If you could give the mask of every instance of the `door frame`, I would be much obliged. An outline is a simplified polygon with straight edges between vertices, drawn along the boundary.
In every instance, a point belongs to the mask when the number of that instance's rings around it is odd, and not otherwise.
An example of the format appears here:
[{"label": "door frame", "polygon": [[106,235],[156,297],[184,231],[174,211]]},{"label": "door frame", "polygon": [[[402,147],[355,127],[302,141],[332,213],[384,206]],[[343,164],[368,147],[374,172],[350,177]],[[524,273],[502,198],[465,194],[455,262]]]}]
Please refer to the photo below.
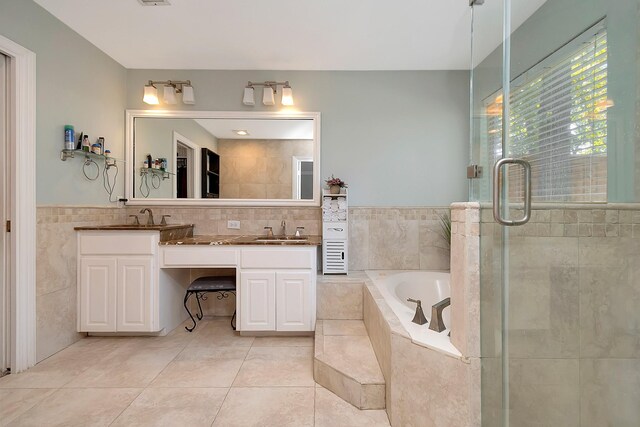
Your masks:
[{"label": "door frame", "polygon": [[193,151],[191,158],[192,160],[192,169],[188,172],[192,181],[193,197],[198,197],[201,193],[201,181],[199,175],[199,170],[201,163],[201,147],[192,141],[176,131],[173,131],[172,142],[173,140],[173,151],[172,156],[173,166],[170,166],[175,174],[173,181],[173,197],[177,198],[177,148],[178,142],[186,146]]},{"label": "door frame", "polygon": [[8,235],[10,277],[9,281],[10,297],[10,365],[12,374],[28,369],[36,364],[36,269],[35,265],[36,255],[36,176],[33,161],[36,157],[36,54],[0,34],[0,52],[9,58],[8,68],[9,88],[7,107],[9,111],[8,121],[9,133],[8,156],[9,172],[13,179],[8,190],[10,209],[11,231]]}]

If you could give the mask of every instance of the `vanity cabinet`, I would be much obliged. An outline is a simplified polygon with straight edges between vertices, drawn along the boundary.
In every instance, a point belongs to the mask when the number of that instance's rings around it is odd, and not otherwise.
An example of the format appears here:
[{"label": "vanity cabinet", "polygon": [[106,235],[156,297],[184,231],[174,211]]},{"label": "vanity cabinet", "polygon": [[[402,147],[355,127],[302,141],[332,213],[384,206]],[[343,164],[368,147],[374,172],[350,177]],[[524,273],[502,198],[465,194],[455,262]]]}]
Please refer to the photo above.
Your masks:
[{"label": "vanity cabinet", "polygon": [[78,287],[78,332],[155,332],[160,331],[158,309],[158,276],[155,271],[159,233],[149,232],[95,232],[78,232],[78,254],[79,258]]},{"label": "vanity cabinet", "polygon": [[240,291],[242,298],[240,304],[240,315],[241,325],[240,330],[247,331],[313,331],[311,310],[312,296],[312,276],[310,271],[241,271]]},{"label": "vanity cabinet", "polygon": [[317,245],[196,245],[198,244],[160,245],[160,269],[201,268],[236,268],[237,276],[236,306],[237,312],[237,330],[241,332],[288,331],[313,331],[315,327],[316,307]]}]

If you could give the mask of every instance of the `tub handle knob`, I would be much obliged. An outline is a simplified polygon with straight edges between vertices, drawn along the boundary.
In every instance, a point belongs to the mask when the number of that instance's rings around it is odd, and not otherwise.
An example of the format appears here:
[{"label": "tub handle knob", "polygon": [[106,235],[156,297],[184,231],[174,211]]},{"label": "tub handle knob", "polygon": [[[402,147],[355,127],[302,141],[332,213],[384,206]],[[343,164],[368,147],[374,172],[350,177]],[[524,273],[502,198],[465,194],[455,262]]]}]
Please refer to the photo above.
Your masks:
[{"label": "tub handle knob", "polygon": [[427,323],[427,320],[424,314],[421,304],[421,300],[416,300],[408,297],[407,301],[410,302],[415,303],[417,304],[416,311],[416,312],[412,321],[412,322],[417,324],[422,325]]}]

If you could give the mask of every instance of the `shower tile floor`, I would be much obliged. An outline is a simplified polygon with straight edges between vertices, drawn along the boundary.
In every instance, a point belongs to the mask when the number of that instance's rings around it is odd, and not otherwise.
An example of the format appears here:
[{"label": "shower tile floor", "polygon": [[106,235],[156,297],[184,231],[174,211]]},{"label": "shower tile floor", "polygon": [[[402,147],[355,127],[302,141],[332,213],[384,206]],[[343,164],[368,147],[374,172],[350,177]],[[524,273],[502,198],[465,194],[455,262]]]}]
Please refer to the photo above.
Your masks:
[{"label": "shower tile floor", "polygon": [[243,426],[288,426],[366,427],[389,426],[385,410],[360,411],[313,381],[313,337],[242,337],[229,327],[230,318],[214,318],[201,321],[193,333],[186,332],[182,326],[164,337],[86,338],[47,359],[26,372],[0,377],[0,426]]}]

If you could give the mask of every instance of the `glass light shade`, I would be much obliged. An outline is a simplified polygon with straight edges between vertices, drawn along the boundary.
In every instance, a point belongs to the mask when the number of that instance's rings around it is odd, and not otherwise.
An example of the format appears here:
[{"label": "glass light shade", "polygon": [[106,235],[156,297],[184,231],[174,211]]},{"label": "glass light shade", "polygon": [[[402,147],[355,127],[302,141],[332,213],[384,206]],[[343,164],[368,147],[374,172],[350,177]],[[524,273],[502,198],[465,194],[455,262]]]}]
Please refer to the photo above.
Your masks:
[{"label": "glass light shade", "polygon": [[282,105],[289,106],[295,105],[294,104],[292,92],[292,88],[290,87],[285,86],[282,90],[282,97],[281,101]]},{"label": "glass light shade", "polygon": [[268,86],[263,88],[263,104],[266,105],[275,105],[275,101],[274,90],[270,87]]},{"label": "glass light shade", "polygon": [[164,86],[164,88],[163,99],[166,104],[175,104],[177,103],[176,92],[175,87],[171,86]]},{"label": "glass light shade", "polygon": [[158,96],[157,94],[157,90],[154,86],[148,85],[147,84],[144,88],[144,93],[143,102],[144,102],[151,105],[155,105],[159,104]]},{"label": "glass light shade", "polygon": [[253,87],[245,87],[244,90],[243,100],[243,104],[251,106],[255,105],[254,91]]},{"label": "glass light shade", "polygon": [[182,87],[182,100],[184,104],[195,104],[195,98],[194,91],[192,86],[186,86],[186,85]]}]

